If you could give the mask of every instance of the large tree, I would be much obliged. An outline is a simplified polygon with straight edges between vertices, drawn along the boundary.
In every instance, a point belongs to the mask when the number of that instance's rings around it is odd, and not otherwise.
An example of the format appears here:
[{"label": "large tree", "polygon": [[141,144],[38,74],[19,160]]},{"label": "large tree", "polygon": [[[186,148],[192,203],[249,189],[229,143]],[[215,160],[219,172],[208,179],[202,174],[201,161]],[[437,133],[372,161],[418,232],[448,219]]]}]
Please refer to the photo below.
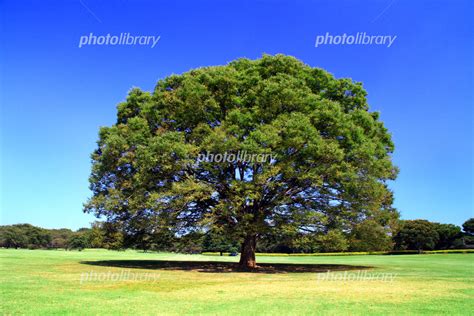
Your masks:
[{"label": "large tree", "polygon": [[48,230],[28,224],[14,224],[16,225],[0,226],[0,246],[8,248],[30,248],[28,249],[46,248],[51,247],[51,243],[52,239],[51,234]]},{"label": "large tree", "polygon": [[469,218],[471,219],[466,220],[462,225],[464,233],[464,243],[467,245],[474,245],[474,218]]},{"label": "large tree", "polygon": [[461,227],[451,224],[433,223],[436,231],[438,234],[438,241],[436,244],[435,249],[446,249],[453,248],[462,236]]},{"label": "large tree", "polygon": [[[387,180],[394,179],[397,173],[390,156],[394,148],[390,135],[376,112],[370,112],[362,85],[349,79],[337,79],[322,69],[313,68],[292,57],[281,55],[265,55],[259,60],[239,59],[224,66],[206,67],[192,70],[181,75],[173,75],[158,81],[153,94],[132,88],[125,102],[119,104],[116,125],[100,128],[98,147],[92,155],[93,166],[90,180],[93,197],[85,204],[85,210],[124,226],[129,234],[144,232],[170,231],[179,236],[197,230],[217,229],[228,237],[241,242],[240,265],[249,268],[256,267],[255,252],[258,237],[266,232],[293,231],[324,233],[336,229],[345,229],[375,212],[390,208],[392,195],[386,184]],[[239,154],[272,154],[273,158],[264,162],[239,160],[215,162],[199,158],[201,154]]]},{"label": "large tree", "polygon": [[392,250],[393,247],[391,235],[391,231],[385,227],[375,220],[371,219],[368,219],[356,225],[355,226],[351,233],[350,240],[350,250],[355,251],[385,251]]},{"label": "large tree", "polygon": [[439,240],[439,236],[435,224],[425,220],[417,219],[419,220],[409,220],[403,221],[400,229],[398,233],[394,236],[394,240],[396,244],[396,249],[409,250],[416,250],[420,253],[425,249],[431,250],[434,249]]}]

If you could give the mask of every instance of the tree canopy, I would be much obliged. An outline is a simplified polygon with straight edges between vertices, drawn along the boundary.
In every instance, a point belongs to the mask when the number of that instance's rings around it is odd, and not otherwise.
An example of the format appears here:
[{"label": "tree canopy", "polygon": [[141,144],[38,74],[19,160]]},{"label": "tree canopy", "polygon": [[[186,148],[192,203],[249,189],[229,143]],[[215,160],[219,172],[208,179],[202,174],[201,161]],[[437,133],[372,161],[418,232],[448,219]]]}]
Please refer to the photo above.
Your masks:
[{"label": "tree canopy", "polygon": [[464,233],[464,240],[465,244],[470,245],[474,245],[474,218],[471,218],[467,220],[462,225]]},{"label": "tree canopy", "polygon": [[435,248],[439,240],[439,233],[438,235],[436,224],[430,222],[426,220],[407,220],[402,223],[400,230],[394,238],[396,245],[397,249],[414,249],[420,252],[424,249],[430,250]]},{"label": "tree canopy", "polygon": [[[132,89],[125,102],[118,105],[117,122],[113,126],[100,128],[97,148],[92,155],[92,169],[90,184],[93,195],[85,205],[85,211],[122,225],[128,234],[187,234],[194,231],[213,229],[241,243],[241,266],[256,267],[255,250],[258,237],[265,233],[292,232],[323,233],[345,229],[379,212],[391,212],[392,195],[385,181],[396,178],[397,168],[393,166],[390,155],[394,149],[390,134],[379,119],[378,112],[370,112],[362,84],[348,79],[337,79],[322,69],[311,67],[292,57],[281,55],[264,55],[260,60],[238,59],[226,65],[198,68],[180,75],[172,75],[159,81],[153,93]],[[213,161],[198,159],[200,154],[238,154],[239,152],[274,155],[270,161]]]}]

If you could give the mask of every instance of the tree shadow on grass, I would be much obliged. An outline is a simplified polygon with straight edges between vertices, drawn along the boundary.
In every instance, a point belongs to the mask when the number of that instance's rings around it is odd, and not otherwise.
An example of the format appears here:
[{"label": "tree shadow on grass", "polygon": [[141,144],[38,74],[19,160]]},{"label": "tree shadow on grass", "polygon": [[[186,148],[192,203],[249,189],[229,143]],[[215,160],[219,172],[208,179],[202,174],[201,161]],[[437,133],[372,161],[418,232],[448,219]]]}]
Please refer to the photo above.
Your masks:
[{"label": "tree shadow on grass", "polygon": [[205,261],[179,261],[157,260],[104,260],[102,261],[82,261],[81,264],[108,267],[113,267],[135,269],[172,270],[178,270],[193,271],[211,273],[234,272],[274,273],[321,273],[331,271],[343,271],[369,269],[373,267],[367,266],[341,265],[337,264],[293,264],[271,263],[258,263],[257,269],[247,269],[240,267],[237,263],[231,262]]}]

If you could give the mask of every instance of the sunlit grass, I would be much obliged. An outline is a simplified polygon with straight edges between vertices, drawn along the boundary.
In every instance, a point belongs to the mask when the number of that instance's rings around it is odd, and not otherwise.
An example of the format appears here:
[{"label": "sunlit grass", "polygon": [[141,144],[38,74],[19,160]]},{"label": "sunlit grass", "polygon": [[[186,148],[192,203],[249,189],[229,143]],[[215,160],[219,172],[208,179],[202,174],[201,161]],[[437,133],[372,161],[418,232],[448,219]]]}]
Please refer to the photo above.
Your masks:
[{"label": "sunlit grass", "polygon": [[[2,250],[0,251],[1,265],[0,275],[1,285],[1,312],[7,314],[153,314],[227,314],[231,315],[242,314],[274,315],[303,314],[453,314],[466,315],[474,309],[474,254],[405,255],[395,256],[297,257],[258,257],[258,262],[305,264],[323,264],[371,266],[370,272],[391,273],[396,275],[392,282],[364,280],[350,281],[319,281],[316,273],[263,273],[229,272],[212,273],[193,270],[147,269],[136,269],[108,266],[100,266],[81,263],[87,261],[116,260],[232,261],[237,261],[238,257],[222,257],[195,255],[141,253],[133,251],[119,252],[100,250],[87,250],[80,252],[29,250]],[[140,273],[153,273],[159,275],[158,281],[123,280],[119,281],[110,280],[81,282],[81,274],[93,271],[97,273],[119,273],[125,270]]]}]

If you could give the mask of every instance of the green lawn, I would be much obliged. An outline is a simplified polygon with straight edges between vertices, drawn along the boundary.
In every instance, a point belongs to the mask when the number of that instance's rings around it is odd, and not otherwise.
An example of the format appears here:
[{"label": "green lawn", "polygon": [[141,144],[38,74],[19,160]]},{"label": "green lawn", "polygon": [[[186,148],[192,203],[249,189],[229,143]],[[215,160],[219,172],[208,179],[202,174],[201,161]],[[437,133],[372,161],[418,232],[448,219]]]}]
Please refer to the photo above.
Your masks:
[{"label": "green lawn", "polygon": [[[280,315],[345,314],[431,314],[468,315],[474,313],[474,254],[399,255],[395,256],[379,255],[334,257],[258,257],[258,262],[304,264],[370,266],[366,273],[390,273],[396,276],[392,282],[365,279],[340,281],[318,280],[318,273],[312,272],[299,273],[293,272],[272,273],[218,272],[193,268],[189,270],[177,269],[170,263],[161,264],[157,261],[148,264],[142,260],[173,260],[180,261],[179,265],[186,267],[185,261],[237,261],[237,257],[143,253],[131,251],[119,252],[100,250],[71,251],[41,250],[12,250],[0,249],[1,314],[40,314],[44,315],[65,314],[176,314]],[[86,273],[106,276],[133,273],[147,280],[85,280]],[[98,260],[101,265],[91,263]]]}]

